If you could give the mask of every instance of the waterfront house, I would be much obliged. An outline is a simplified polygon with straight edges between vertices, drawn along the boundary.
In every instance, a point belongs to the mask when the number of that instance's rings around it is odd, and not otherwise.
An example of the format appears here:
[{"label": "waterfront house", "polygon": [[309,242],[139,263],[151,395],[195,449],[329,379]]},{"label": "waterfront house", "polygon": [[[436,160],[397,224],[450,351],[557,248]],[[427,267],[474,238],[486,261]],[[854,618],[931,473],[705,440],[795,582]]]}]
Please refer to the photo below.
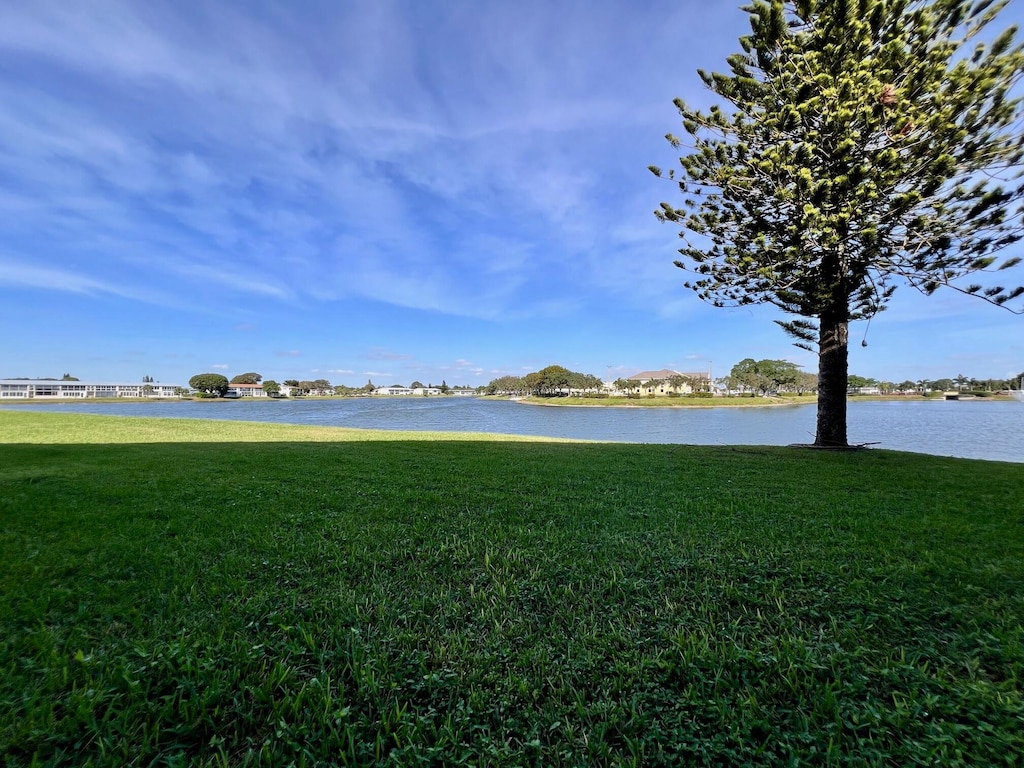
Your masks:
[{"label": "waterfront house", "polygon": [[267,393],[263,389],[261,384],[250,384],[234,383],[229,385],[225,397],[231,398],[254,397],[266,397]]},{"label": "waterfront house", "polygon": [[117,398],[177,398],[182,388],[178,385],[154,383],[103,383],[57,380],[23,379],[0,379],[0,399],[56,399]]},{"label": "waterfront house", "polygon": [[[627,377],[625,381],[634,382],[642,393],[652,395],[667,395],[672,392],[683,393],[690,393],[695,391],[695,384],[700,388],[710,388],[710,381],[708,372],[704,371],[698,372],[680,372],[668,369],[642,371]],[[684,377],[689,381],[678,388],[673,388],[669,382],[671,378],[678,376]],[[648,382],[657,382],[656,386],[646,386]]]}]

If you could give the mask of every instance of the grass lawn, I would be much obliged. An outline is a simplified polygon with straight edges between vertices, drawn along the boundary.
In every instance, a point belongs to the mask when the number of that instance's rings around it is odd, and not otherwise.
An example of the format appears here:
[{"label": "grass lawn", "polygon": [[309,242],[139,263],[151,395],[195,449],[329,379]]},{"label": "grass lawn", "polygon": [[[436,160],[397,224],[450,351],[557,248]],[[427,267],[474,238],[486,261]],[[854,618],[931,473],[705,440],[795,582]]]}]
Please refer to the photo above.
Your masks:
[{"label": "grass lawn", "polygon": [[0,411],[0,755],[7,765],[773,765],[1013,765],[1024,755],[1024,469],[1019,465],[876,451],[837,453],[782,448],[596,444],[370,432],[272,425]]}]

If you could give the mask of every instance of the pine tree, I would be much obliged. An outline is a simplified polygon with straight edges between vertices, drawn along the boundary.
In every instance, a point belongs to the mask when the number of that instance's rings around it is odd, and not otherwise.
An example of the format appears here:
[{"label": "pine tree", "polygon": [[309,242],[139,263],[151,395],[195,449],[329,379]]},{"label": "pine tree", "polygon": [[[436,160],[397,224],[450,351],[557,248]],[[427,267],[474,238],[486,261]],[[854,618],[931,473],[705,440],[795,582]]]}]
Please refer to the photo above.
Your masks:
[{"label": "pine tree", "polygon": [[[1008,0],[754,0],[746,9],[751,15],[751,34],[740,38],[741,52],[727,58],[730,74],[699,72],[704,84],[732,107],[731,114],[716,105],[703,113],[675,100],[689,142],[678,173],[651,166],[652,173],[677,183],[685,198],[680,208],[663,202],[655,215],[682,227],[679,267],[696,274],[684,285],[715,306],[771,303],[798,318],[779,324],[819,356],[817,446],[847,446],[846,411],[849,321],[870,318],[883,309],[899,283],[929,294],[943,285],[1010,309],[1024,288],[973,283],[972,275],[1014,267],[1020,260],[1002,253],[1023,236],[1024,185],[1018,172],[1024,160],[1021,101],[1013,95],[1024,71],[1024,50],[1015,40],[1015,27],[981,41]],[[667,136],[674,147],[683,148],[683,139]]]}]

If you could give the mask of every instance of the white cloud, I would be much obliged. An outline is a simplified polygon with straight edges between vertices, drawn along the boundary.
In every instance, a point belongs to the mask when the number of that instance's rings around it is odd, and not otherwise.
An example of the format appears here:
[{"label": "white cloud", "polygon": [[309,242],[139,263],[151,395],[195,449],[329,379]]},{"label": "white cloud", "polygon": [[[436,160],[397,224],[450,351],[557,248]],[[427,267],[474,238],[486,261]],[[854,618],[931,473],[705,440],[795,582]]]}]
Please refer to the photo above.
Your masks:
[{"label": "white cloud", "polygon": [[[36,0],[0,5],[0,136],[0,289],[0,305],[36,289],[65,295],[116,314],[125,299],[181,311],[165,324],[169,333],[190,324],[259,330],[279,357],[305,356],[352,366],[361,354],[324,340],[330,322],[381,345],[369,360],[407,361],[404,371],[440,370],[419,364],[421,328],[430,326],[438,339],[460,334],[459,350],[490,368],[496,345],[522,347],[503,370],[514,370],[521,360],[558,358],[558,346],[593,322],[610,350],[597,350],[599,370],[609,360],[677,357],[694,349],[714,349],[716,359],[777,348],[760,332],[728,315],[712,313],[681,285],[687,276],[672,265],[677,232],[656,222],[651,209],[679,193],[648,175],[648,162],[668,167],[677,157],[661,137],[679,122],[670,98],[678,94],[699,105],[709,99],[692,69],[721,65],[747,24],[742,12],[713,3],[596,4],[452,4],[444,9],[386,0],[279,9],[267,4],[186,4],[165,0],[99,0],[86,4]],[[901,290],[870,335],[937,337],[930,325],[935,318],[965,318],[963,336],[943,336],[974,350],[978,339],[1011,338],[1017,331],[939,294],[928,303]],[[642,339],[630,335],[636,316],[659,330]],[[460,359],[454,369],[475,376],[482,368]],[[492,321],[478,339],[468,318]],[[700,345],[680,350],[676,339],[697,337]],[[432,350],[433,359],[450,360],[452,353]],[[223,355],[215,346],[196,355]]]},{"label": "white cloud", "polygon": [[[293,302],[304,295],[327,301],[359,296],[405,307],[485,318],[562,314],[567,286],[558,286],[586,243],[607,242],[608,219],[593,193],[607,184],[587,158],[603,140],[598,126],[619,125],[632,111],[613,90],[594,90],[593,83],[623,80],[619,66],[594,53],[624,31],[615,15],[572,12],[572,24],[560,15],[501,7],[453,9],[443,17],[412,19],[407,7],[385,2],[336,7],[330,15],[261,16],[216,5],[186,13],[175,4],[103,2],[102,13],[42,0],[28,8],[0,10],[0,49],[33,56],[84,81],[80,94],[51,98],[17,84],[7,84],[4,136],[18,144],[17,177],[42,189],[64,191],[66,243],[78,239],[88,206],[101,205],[109,255],[143,269],[140,260],[206,295],[221,286],[237,293]],[[572,275],[579,285],[611,283],[624,292],[642,281],[603,276],[612,262],[601,258],[598,267]],[[39,225],[61,214],[39,198],[36,213]],[[157,220],[140,221],[134,205],[141,195]]]}]

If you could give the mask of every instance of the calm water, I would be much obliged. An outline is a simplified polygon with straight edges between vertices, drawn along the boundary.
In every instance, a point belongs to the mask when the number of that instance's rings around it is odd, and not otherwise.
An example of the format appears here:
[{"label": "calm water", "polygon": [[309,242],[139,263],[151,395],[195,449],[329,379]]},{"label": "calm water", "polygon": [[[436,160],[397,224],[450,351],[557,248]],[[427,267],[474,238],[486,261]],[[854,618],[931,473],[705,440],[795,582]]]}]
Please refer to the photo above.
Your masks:
[{"label": "calm water", "polygon": [[[486,401],[469,398],[432,398],[312,400],[299,400],[199,402],[195,401],[139,403],[18,405],[18,409],[70,411],[101,414],[221,419],[396,430],[485,432],[650,443],[780,445],[813,442],[815,415],[814,405],[769,407],[677,408],[537,407],[508,401]],[[933,454],[1024,463],[1024,402],[913,401],[909,402],[850,402],[848,418],[850,443],[878,443],[877,447]]]}]

